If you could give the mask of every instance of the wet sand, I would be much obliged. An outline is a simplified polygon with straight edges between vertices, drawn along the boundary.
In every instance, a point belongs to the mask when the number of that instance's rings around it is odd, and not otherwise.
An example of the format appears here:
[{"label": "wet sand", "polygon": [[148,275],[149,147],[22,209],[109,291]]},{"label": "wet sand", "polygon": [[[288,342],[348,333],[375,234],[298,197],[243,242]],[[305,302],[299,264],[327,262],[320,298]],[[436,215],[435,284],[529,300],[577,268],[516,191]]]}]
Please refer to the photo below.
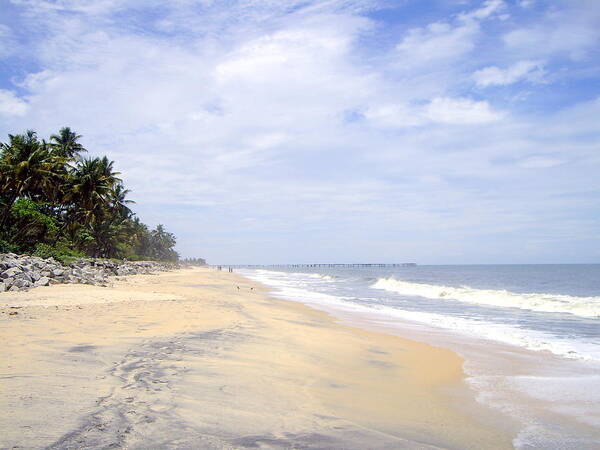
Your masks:
[{"label": "wet sand", "polygon": [[72,285],[59,285],[0,296],[0,448],[346,448],[350,449],[405,448],[512,448],[510,426],[474,400],[474,395],[465,385],[461,358],[450,350],[341,324],[328,315],[305,306],[268,297],[262,287],[234,274],[196,268],[160,274],[134,276],[107,288]]}]

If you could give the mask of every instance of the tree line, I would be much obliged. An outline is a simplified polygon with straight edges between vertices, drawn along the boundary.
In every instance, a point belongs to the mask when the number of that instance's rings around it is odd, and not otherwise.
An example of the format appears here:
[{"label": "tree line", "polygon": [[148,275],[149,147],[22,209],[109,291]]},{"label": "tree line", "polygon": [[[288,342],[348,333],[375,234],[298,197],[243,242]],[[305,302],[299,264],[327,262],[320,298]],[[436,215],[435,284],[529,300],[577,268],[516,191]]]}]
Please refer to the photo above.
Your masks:
[{"label": "tree line", "polygon": [[160,225],[153,229],[142,223],[129,207],[134,202],[126,197],[129,193],[114,166],[114,162],[105,157],[91,157],[82,155],[88,151],[80,142],[81,136],[66,126],[48,139],[40,139],[34,131],[29,130],[22,134],[8,135],[8,142],[0,144],[0,252],[27,253],[43,257],[53,257],[62,261],[83,256],[99,258],[126,258],[132,260],[148,260],[175,261],[179,258],[174,248],[176,241],[175,236]]},{"label": "tree line", "polygon": [[205,266],[207,261],[203,258],[195,258],[191,257],[189,258],[185,258],[181,260],[183,263],[191,265],[200,266]]}]

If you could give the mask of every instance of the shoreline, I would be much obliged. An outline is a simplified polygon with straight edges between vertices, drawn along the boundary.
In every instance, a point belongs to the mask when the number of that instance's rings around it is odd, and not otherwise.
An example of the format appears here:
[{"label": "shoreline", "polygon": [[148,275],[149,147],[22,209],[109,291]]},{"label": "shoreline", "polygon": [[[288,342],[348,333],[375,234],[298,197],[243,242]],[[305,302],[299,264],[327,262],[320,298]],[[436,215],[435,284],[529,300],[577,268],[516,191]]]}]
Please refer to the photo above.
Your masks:
[{"label": "shoreline", "polygon": [[[278,281],[270,287],[273,296],[291,301],[297,301],[335,317],[339,323],[441,347],[451,350],[464,359],[463,367],[468,387],[475,393],[478,402],[500,413],[498,421],[512,421],[517,425],[509,427],[514,431],[514,445],[518,448],[563,448],[592,449],[600,445],[600,416],[597,409],[600,404],[600,396],[595,394],[600,366],[597,362],[563,357],[549,351],[536,351],[507,343],[479,337],[405,318],[391,310],[382,311],[353,303],[347,303],[330,296],[304,288],[298,290],[282,288]],[[265,280],[246,273],[252,279]]]},{"label": "shoreline", "polygon": [[461,358],[451,350],[339,323],[332,316],[299,303],[268,297],[266,288],[238,275],[203,269],[186,269],[155,275],[138,275],[109,288],[73,285],[57,285],[28,292],[3,294],[0,298],[3,337],[2,398],[4,416],[0,424],[0,446],[67,448],[74,445],[100,446],[114,444],[142,447],[149,442],[182,447],[241,448],[255,445],[364,448],[512,448],[512,425],[499,425],[497,413],[477,403],[466,384]]}]

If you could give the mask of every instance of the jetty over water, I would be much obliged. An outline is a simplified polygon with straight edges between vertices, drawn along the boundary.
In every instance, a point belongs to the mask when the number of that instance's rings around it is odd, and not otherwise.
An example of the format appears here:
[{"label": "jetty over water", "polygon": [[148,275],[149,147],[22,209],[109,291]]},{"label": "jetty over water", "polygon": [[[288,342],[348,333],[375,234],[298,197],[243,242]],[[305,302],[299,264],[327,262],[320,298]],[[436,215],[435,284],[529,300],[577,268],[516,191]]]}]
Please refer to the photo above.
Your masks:
[{"label": "jetty over water", "polygon": [[223,267],[240,268],[382,268],[405,267],[413,267],[417,265],[416,263],[348,263],[315,263],[311,264],[282,264],[260,265],[219,265]]}]

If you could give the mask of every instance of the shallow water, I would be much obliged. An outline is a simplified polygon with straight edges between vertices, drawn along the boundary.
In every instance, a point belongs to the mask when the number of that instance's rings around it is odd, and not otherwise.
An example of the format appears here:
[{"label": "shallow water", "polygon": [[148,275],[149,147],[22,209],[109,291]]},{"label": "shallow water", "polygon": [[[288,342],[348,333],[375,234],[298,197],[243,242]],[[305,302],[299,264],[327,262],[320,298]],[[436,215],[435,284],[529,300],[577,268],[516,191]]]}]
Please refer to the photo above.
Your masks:
[{"label": "shallow water", "polygon": [[500,266],[425,266],[392,268],[321,268],[240,270],[243,275],[271,287],[275,296],[309,304],[356,324],[452,348],[466,357],[465,368],[470,386],[475,390],[478,400],[501,410],[521,422],[521,429],[513,444],[518,448],[600,448],[600,398],[596,388],[600,379],[600,265],[504,265]]}]

